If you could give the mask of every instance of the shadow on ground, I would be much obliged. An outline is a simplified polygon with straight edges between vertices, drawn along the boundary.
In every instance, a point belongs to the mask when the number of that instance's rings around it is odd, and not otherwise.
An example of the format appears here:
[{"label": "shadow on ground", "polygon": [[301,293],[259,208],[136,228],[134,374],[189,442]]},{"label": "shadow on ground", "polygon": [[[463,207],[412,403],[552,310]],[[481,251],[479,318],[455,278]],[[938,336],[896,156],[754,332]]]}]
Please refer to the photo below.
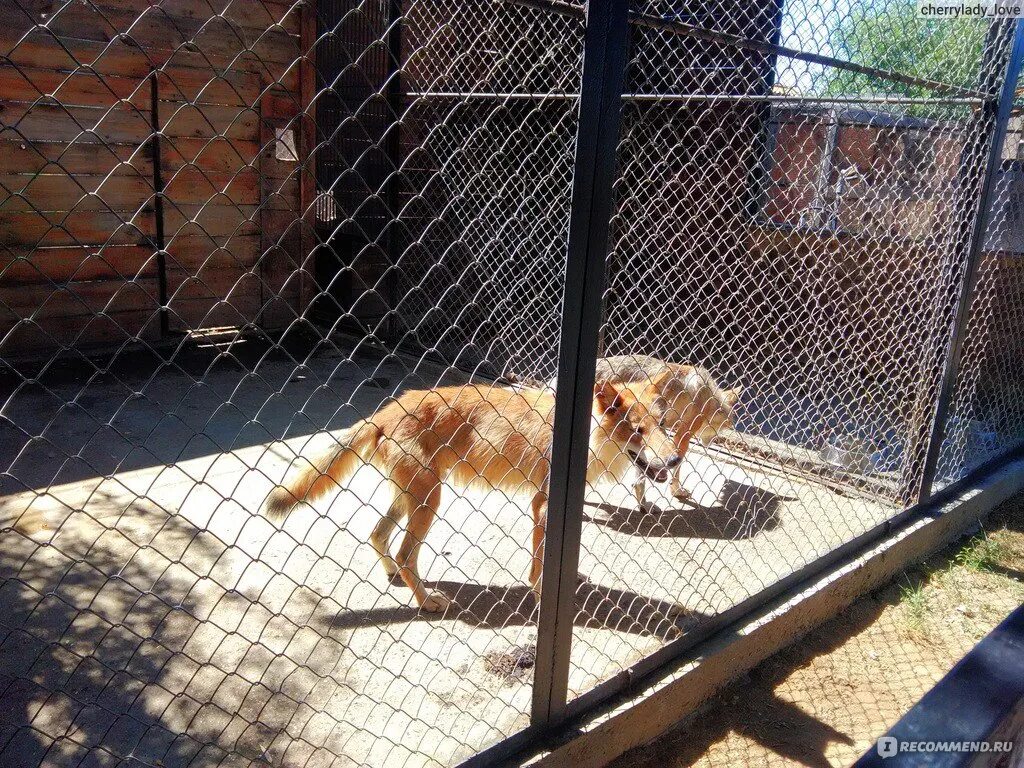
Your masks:
[{"label": "shadow on ground", "polygon": [[[0,752],[0,766],[116,764],[130,754],[142,764],[180,766],[195,764],[199,754],[222,757],[225,751],[211,746],[218,734],[198,722],[186,733],[168,724],[186,700],[165,681],[175,648],[187,644],[191,628],[178,621],[183,613],[151,592],[147,595],[97,569],[121,558],[102,537],[86,545],[89,560],[73,561],[80,551],[59,552],[54,546],[40,546],[31,539],[8,530],[0,531],[6,543],[0,554]],[[211,545],[193,529],[180,533],[196,555],[214,562],[224,548]],[[247,736],[236,745],[239,752],[246,753]],[[250,749],[249,758],[260,756]]]},{"label": "shadow on ground", "polygon": [[[992,513],[981,536],[956,542],[923,563],[911,567],[871,595],[860,598],[839,615],[756,667],[750,674],[734,682],[696,714],[679,722],[673,731],[612,761],[608,768],[688,768],[692,766],[795,765],[822,768],[851,763],[912,706],[981,636],[1000,621],[1007,609],[1019,603],[1004,581],[1001,587],[986,579],[1004,578],[1016,584],[1024,575],[1018,563],[1024,561],[1024,541],[1003,536],[989,550],[984,547],[1002,527],[1017,534],[1024,532],[1024,496],[1019,496]],[[981,597],[984,584],[990,592]]]},{"label": "shadow on ground", "polygon": [[761,532],[775,529],[780,525],[779,510],[783,502],[795,500],[746,483],[727,480],[714,506],[702,506],[691,501],[684,502],[682,507],[664,509],[648,504],[641,509],[619,506],[605,503],[593,505],[600,513],[595,515],[586,515],[585,520],[610,528],[619,533],[643,537],[673,537],[735,540],[751,538]]},{"label": "shadow on ground", "polygon": [[[394,607],[347,611],[338,614],[331,623],[333,629],[351,629],[371,625],[405,623],[411,621],[434,621],[452,619],[480,627],[499,629],[536,623],[537,604],[530,588],[525,585],[503,587],[445,581],[428,583],[431,588],[438,589],[454,599],[454,603],[442,616],[423,612],[414,607]],[[709,617],[701,613],[688,610],[673,602],[660,601],[631,592],[606,587],[583,581],[577,588],[575,626],[596,629],[607,629],[666,640],[674,640]]]}]

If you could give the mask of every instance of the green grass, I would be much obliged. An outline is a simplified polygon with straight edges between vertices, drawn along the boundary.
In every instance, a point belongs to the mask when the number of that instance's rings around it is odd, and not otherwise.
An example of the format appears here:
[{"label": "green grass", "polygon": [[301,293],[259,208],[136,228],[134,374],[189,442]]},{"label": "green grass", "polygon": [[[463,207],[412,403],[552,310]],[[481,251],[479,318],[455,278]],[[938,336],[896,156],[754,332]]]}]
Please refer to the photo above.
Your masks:
[{"label": "green grass", "polygon": [[983,532],[966,543],[954,557],[954,564],[975,571],[990,571],[1003,560],[1006,554],[1004,545]]},{"label": "green grass", "polygon": [[926,618],[930,610],[927,596],[924,590],[924,581],[913,582],[904,574],[907,583],[900,587],[901,604],[905,607],[909,629],[919,632],[923,631]]}]

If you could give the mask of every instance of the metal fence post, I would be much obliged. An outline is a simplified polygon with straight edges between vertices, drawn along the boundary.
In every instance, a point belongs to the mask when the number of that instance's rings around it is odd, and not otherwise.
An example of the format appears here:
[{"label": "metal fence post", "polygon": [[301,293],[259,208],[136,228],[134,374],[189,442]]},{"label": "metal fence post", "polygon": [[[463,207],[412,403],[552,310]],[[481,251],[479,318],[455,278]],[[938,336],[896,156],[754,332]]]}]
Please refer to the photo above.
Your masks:
[{"label": "metal fence post", "polygon": [[[993,194],[1001,161],[1002,149],[1013,104],[1017,81],[1024,63],[1024,20],[1018,20],[1015,24],[1010,52],[1002,80],[995,99],[982,107],[994,113],[994,120],[990,120],[991,132],[981,189],[971,216],[967,221],[970,227],[966,248],[963,277],[957,301],[954,319],[942,364],[943,368],[939,384],[939,392],[927,442],[918,500],[923,503],[931,497],[946,426],[960,366],[971,301],[978,278],[980,261],[986,235],[991,219]],[[982,78],[986,76],[984,68],[999,60],[986,57],[983,61]],[[994,45],[993,57],[1000,56],[999,45]]]},{"label": "metal fence post", "polygon": [[590,424],[607,245],[620,120],[628,33],[628,0],[588,0],[583,64],[562,311],[548,515],[532,709],[532,725],[545,726],[558,722],[565,712],[581,530]]},{"label": "metal fence post", "polygon": [[154,191],[155,242],[158,285],[159,315],[159,326],[161,339],[167,337],[169,333],[168,295],[164,204],[165,186],[162,175],[161,130],[159,112],[159,74],[155,69],[149,75],[150,91],[150,106],[151,136],[149,147],[153,166],[152,180]]},{"label": "metal fence post", "polygon": [[398,235],[395,231],[401,214],[402,122],[403,101],[402,86],[402,38],[403,10],[401,0],[389,0],[387,22],[388,26],[387,37],[388,54],[387,71],[387,117],[395,121],[388,132],[387,151],[392,166],[386,188],[386,215],[390,220],[386,221],[385,249],[387,253],[388,276],[386,290],[388,319],[385,325],[385,335],[388,345],[397,344],[400,337],[398,318],[398,303],[400,298],[398,265],[400,260],[401,248]]}]

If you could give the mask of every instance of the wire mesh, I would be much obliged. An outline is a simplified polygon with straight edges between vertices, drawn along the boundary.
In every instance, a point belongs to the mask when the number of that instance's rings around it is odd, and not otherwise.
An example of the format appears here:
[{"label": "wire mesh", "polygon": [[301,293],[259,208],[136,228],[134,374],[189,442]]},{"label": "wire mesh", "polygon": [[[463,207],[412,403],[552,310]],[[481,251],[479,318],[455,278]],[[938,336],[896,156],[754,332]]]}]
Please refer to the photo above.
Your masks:
[{"label": "wire mesh", "polygon": [[1021,310],[1017,276],[1020,270],[1020,208],[1021,139],[1020,106],[1018,98],[1001,152],[1001,162],[995,184],[990,224],[978,270],[977,282],[972,294],[965,334],[963,357],[958,371],[955,394],[940,453],[936,483],[944,485],[959,479],[989,461],[1018,447],[1024,434],[1024,414],[1019,383],[1021,370],[1015,350]]},{"label": "wire mesh", "polygon": [[[583,61],[584,5],[546,0],[162,0],[143,6],[123,0],[0,0],[0,470],[0,689],[9,705],[0,723],[0,764],[136,761],[148,765],[453,765],[529,726],[538,615],[536,555],[542,538]],[[928,25],[896,1],[860,7],[721,3],[695,10],[657,1],[634,3],[608,256],[603,328],[568,688],[577,697],[915,502],[942,369],[995,117],[989,106],[1006,66],[1010,24]],[[1016,154],[1000,181],[999,245],[988,244],[939,478],[953,477],[1019,441],[1012,332]]]},{"label": "wire mesh", "polygon": [[[636,3],[633,13],[718,33],[718,40],[644,21],[635,28],[627,92],[646,96],[625,101],[602,337],[609,373],[653,386],[651,397],[665,397],[674,376],[686,402],[708,400],[725,429],[708,429],[715,417],[688,406],[671,414],[682,461],[677,483],[634,488],[627,482],[591,493],[580,568],[593,583],[614,589],[636,618],[632,633],[576,627],[570,691],[578,696],[864,532],[917,501],[926,427],[932,423],[940,380],[935,360],[947,351],[957,294],[969,257],[962,228],[974,219],[994,118],[978,98],[948,95],[986,87],[986,77],[1005,68],[1009,29],[970,24],[939,27],[949,60],[935,70],[935,26],[921,21],[912,5],[876,3],[827,18],[799,4],[691,14],[666,3]],[[750,49],[771,42],[807,54],[840,57],[832,67]],[[703,366],[701,386],[688,386],[696,374],[691,368],[667,369],[657,360]],[[874,76],[842,68],[849,63],[895,70]],[[599,601],[589,584],[577,594],[583,609]],[[734,387],[742,392],[735,404],[722,395]]]},{"label": "wire mesh", "polygon": [[[533,600],[528,587],[531,523],[504,488],[471,498],[442,492],[443,513],[419,552],[428,583],[456,601],[442,619],[409,606],[409,591],[389,585],[370,544],[393,503],[386,478],[367,469],[343,493],[276,526],[261,514],[268,492],[344,439],[345,429],[405,394],[515,367],[526,375],[549,375],[556,343],[583,24],[505,3],[282,2],[34,2],[4,3],[0,302],[3,370],[3,690],[6,701],[0,761],[6,765],[97,759],[169,766],[202,764],[389,765],[452,764],[523,727],[529,715]],[[549,92],[551,103],[471,98],[496,91]]]},{"label": "wire mesh", "polygon": [[[982,532],[960,541],[897,576],[891,584],[859,598],[850,607],[762,665],[669,733],[610,764],[610,768],[717,766],[851,766],[862,756],[877,754],[876,743],[927,694],[1021,603],[1024,585],[1018,577],[1024,546],[1022,505],[1019,496],[991,515]],[[1003,741],[997,732],[990,741]]]}]

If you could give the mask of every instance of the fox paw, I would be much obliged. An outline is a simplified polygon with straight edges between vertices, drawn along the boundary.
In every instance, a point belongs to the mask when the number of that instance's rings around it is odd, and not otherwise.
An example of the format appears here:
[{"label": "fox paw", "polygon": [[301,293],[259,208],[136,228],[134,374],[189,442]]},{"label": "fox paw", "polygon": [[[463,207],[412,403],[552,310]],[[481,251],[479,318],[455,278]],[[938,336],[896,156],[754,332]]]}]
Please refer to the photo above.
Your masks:
[{"label": "fox paw", "polygon": [[449,598],[441,592],[436,590],[430,590],[427,594],[419,608],[425,612],[434,613],[442,613],[450,606],[451,602]]}]

